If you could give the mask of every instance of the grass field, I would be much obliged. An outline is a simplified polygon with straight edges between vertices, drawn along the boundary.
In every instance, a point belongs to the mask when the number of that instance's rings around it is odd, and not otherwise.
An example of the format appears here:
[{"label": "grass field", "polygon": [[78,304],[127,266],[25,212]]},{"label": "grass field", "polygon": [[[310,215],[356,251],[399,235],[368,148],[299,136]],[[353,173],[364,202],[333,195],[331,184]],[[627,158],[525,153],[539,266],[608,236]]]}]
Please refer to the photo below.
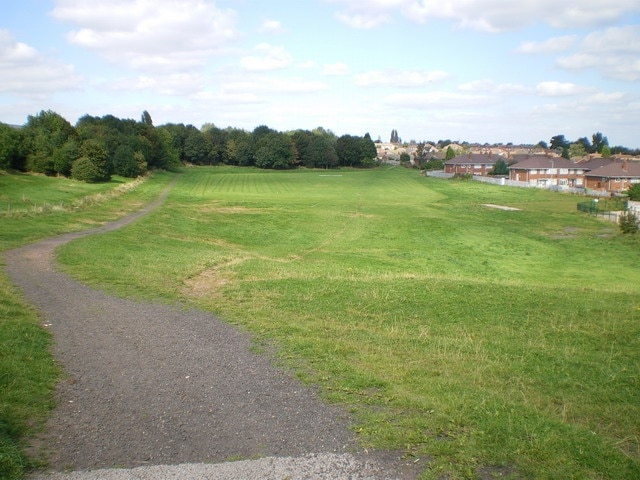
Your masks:
[{"label": "grass field", "polygon": [[[638,239],[621,236],[614,226],[576,212],[576,197],[545,192],[425,178],[410,170],[268,172],[246,169],[216,168],[191,170],[182,176],[165,207],[136,225],[104,236],[88,238],[65,247],[59,257],[72,274],[122,294],[170,300],[186,298],[255,333],[262,341],[277,343],[282,361],[306,381],[320,385],[326,397],[351,409],[365,446],[398,449],[425,466],[425,478],[470,478],[483,472],[500,472],[534,478],[632,478],[640,476],[638,437],[640,433],[640,252]],[[486,207],[485,203],[520,209],[509,211]]]},{"label": "grass field", "polygon": [[[21,478],[30,465],[22,451],[25,439],[40,428],[53,405],[53,388],[59,373],[50,352],[51,337],[39,324],[37,313],[26,304],[4,274],[0,271],[0,478],[9,480]],[[166,174],[157,173],[152,180],[144,183],[116,179],[111,183],[91,185],[65,179],[31,175],[0,175],[0,252],[38,239],[65,232],[86,229],[134,210],[155,198],[171,176]]]},{"label": "grass field", "polygon": [[[352,410],[357,431],[364,446],[399,450],[424,467],[424,478],[470,478],[502,474],[523,478],[640,478],[640,239],[621,235],[615,226],[576,212],[577,197],[548,192],[426,178],[405,169],[276,172],[228,168],[192,168],[183,173],[165,205],[140,221],[121,230],[73,242],[59,251],[60,260],[73,275],[121,295],[194,302],[255,333],[258,343],[277,344],[280,361],[307,382],[319,385],[325,397]],[[512,207],[520,210],[493,209],[486,204]]]}]

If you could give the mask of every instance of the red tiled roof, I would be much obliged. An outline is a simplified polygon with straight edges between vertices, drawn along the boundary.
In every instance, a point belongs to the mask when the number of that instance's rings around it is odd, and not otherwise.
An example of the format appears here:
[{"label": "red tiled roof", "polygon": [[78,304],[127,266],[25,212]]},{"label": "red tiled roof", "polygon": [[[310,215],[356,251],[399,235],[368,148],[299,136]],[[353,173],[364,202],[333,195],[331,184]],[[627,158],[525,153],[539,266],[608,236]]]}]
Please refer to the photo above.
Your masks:
[{"label": "red tiled roof", "polygon": [[532,169],[547,169],[551,168],[574,169],[582,169],[582,166],[562,157],[548,157],[544,155],[532,155],[526,159],[510,166],[509,169],[521,169],[525,170]]},{"label": "red tiled roof", "polygon": [[458,156],[445,162],[445,165],[460,165],[477,164],[494,165],[499,160],[508,161],[505,157],[493,154],[481,153],[472,153]]},{"label": "red tiled roof", "polygon": [[586,173],[584,176],[610,178],[640,178],[640,162],[629,161],[627,162],[617,162],[597,168]]}]

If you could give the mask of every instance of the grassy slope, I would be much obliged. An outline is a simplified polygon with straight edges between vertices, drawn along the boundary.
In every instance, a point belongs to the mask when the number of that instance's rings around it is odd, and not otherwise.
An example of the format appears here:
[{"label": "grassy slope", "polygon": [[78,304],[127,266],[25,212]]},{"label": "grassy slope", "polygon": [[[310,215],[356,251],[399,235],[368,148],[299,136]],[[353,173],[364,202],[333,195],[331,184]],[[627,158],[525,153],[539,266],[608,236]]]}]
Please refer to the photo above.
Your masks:
[{"label": "grassy slope", "polygon": [[[37,313],[22,301],[21,297],[2,272],[0,276],[0,478],[20,478],[29,464],[21,451],[24,439],[40,428],[53,404],[52,392],[58,372],[50,353],[50,335],[40,326]],[[58,233],[89,228],[101,222],[114,219],[129,211],[135,210],[155,197],[168,180],[168,175],[160,174],[126,194],[113,194],[114,190],[122,189],[123,179],[115,179],[112,183],[91,185],[60,178],[17,174],[13,175],[0,175],[0,252]]]},{"label": "grassy slope", "polygon": [[[73,243],[61,251],[62,262],[77,276],[126,294],[171,299],[186,296],[280,345],[283,360],[290,361],[304,379],[322,385],[327,396],[352,408],[365,445],[402,449],[416,458],[432,460],[424,476],[470,476],[486,465],[506,466],[534,478],[631,478],[639,476],[640,392],[639,384],[640,252],[637,239],[621,237],[614,226],[576,212],[576,197],[547,192],[423,178],[408,170],[264,172],[246,169],[193,169],[181,177],[166,206],[132,227]],[[521,212],[486,208],[486,203],[518,207]]]}]

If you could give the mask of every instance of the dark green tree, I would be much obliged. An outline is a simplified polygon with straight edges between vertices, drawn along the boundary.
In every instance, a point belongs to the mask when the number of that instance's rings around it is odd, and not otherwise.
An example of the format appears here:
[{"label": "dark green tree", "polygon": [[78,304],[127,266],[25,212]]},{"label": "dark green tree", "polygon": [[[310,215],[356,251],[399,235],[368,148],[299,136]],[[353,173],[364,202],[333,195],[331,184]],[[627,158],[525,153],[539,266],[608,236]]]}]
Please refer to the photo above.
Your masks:
[{"label": "dark green tree", "polygon": [[445,155],[445,161],[448,161],[452,159],[456,156],[455,152],[451,146],[448,146]]},{"label": "dark green tree", "polygon": [[103,143],[95,139],[90,139],[83,142],[80,148],[80,157],[73,164],[71,170],[71,176],[75,179],[90,183],[105,182],[111,180],[110,169],[110,164],[107,153],[107,150]]},{"label": "dark green tree", "polygon": [[53,167],[56,172],[66,177],[71,176],[71,169],[74,161],[78,159],[80,155],[78,143],[76,139],[70,139],[61,147],[55,150],[53,156]]},{"label": "dark green tree", "polygon": [[592,145],[593,143],[592,151],[598,153],[602,153],[603,148],[609,144],[607,137],[600,132],[595,132],[597,133],[592,134]]},{"label": "dark green tree", "polygon": [[507,163],[502,159],[500,159],[496,161],[492,170],[492,175],[501,175],[499,176],[508,175],[509,171]]},{"label": "dark green tree", "polygon": [[593,153],[594,151],[593,147],[591,143],[587,137],[581,137],[575,142],[573,143],[578,144],[579,144],[583,146],[585,152],[588,153]]},{"label": "dark green tree", "polygon": [[24,138],[24,146],[26,153],[26,166],[27,170],[48,174],[53,174],[57,173],[54,166],[53,160],[54,152],[61,147],[70,139],[76,137],[76,132],[73,126],[65,119],[57,113],[50,110],[46,111],[41,111],[38,115],[28,117],[27,122],[23,130]]},{"label": "dark green tree", "polygon": [[422,167],[427,163],[429,155],[430,145],[425,142],[421,142],[417,144],[416,152],[414,156],[418,166]]},{"label": "dark green tree", "polygon": [[153,126],[153,122],[151,116],[147,110],[144,110],[141,117],[141,123],[142,123],[149,126]]},{"label": "dark green tree", "polygon": [[22,136],[20,130],[3,123],[0,123],[0,170],[8,170],[13,169],[20,170],[24,168],[24,155],[22,152]]},{"label": "dark green tree", "polygon": [[631,201],[640,201],[640,183],[636,183],[636,184],[631,185],[625,193],[626,193]]},{"label": "dark green tree", "polygon": [[212,164],[211,151],[211,146],[203,134],[197,129],[193,128],[188,130],[187,136],[184,143],[183,154],[184,161],[198,165]]},{"label": "dark green tree", "polygon": [[295,158],[292,141],[286,134],[273,131],[262,136],[256,144],[255,159],[255,165],[260,168],[269,169],[287,169],[292,168],[295,164]]},{"label": "dark green tree", "polygon": [[554,136],[550,139],[549,148],[553,150],[557,150],[560,151],[560,150],[568,148],[569,144],[564,135],[557,135],[555,136]]}]

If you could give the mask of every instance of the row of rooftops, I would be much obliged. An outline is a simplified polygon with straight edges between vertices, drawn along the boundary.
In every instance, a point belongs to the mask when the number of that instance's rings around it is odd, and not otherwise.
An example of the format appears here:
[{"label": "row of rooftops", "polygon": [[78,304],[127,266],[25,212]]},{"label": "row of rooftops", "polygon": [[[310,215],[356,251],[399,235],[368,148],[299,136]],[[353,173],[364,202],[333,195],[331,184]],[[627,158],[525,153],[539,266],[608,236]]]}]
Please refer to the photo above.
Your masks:
[{"label": "row of rooftops", "polygon": [[618,177],[623,178],[640,177],[640,159],[636,157],[622,156],[614,156],[610,158],[605,158],[598,156],[587,157],[577,162],[552,154],[517,154],[509,156],[498,155],[490,153],[467,153],[447,161],[444,165],[478,165],[493,166],[499,160],[505,161],[508,165],[510,170],[523,170],[546,169],[550,168],[580,170],[587,176],[598,176],[614,178]]}]

